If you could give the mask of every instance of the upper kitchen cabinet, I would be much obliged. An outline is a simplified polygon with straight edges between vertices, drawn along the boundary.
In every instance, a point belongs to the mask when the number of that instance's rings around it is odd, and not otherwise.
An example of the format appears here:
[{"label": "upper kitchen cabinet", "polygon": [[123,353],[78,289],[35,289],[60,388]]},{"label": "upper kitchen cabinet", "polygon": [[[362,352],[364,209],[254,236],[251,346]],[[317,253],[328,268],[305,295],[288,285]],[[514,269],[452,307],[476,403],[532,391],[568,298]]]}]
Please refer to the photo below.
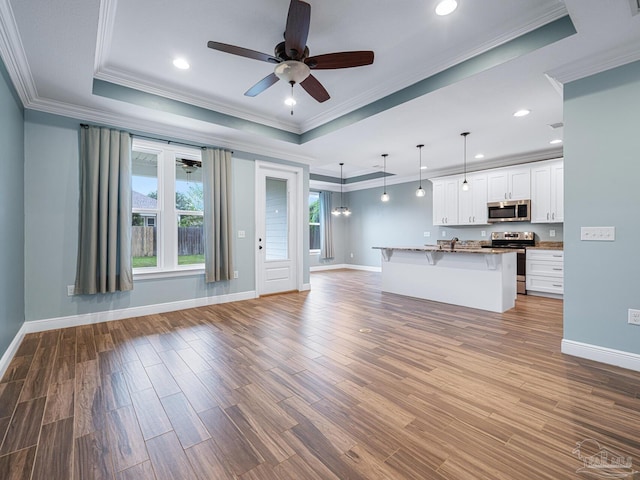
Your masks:
[{"label": "upper kitchen cabinet", "polygon": [[530,176],[530,169],[528,165],[527,167],[511,167],[498,169],[489,171],[487,178],[488,192],[487,202],[495,202],[507,200],[529,200],[531,195]]},{"label": "upper kitchen cabinet", "polygon": [[564,204],[563,159],[546,162],[541,162],[531,167],[531,206],[532,210],[531,223],[554,223],[563,222],[564,218],[563,212]]},{"label": "upper kitchen cabinet", "polygon": [[458,222],[458,194],[459,176],[447,177],[432,180],[433,188],[433,225],[456,225]]},{"label": "upper kitchen cabinet", "polygon": [[460,179],[458,188],[459,192],[459,211],[458,220],[460,225],[478,225],[487,224],[487,173],[472,174],[467,176],[467,180],[469,187],[467,191],[462,190],[462,178]]}]

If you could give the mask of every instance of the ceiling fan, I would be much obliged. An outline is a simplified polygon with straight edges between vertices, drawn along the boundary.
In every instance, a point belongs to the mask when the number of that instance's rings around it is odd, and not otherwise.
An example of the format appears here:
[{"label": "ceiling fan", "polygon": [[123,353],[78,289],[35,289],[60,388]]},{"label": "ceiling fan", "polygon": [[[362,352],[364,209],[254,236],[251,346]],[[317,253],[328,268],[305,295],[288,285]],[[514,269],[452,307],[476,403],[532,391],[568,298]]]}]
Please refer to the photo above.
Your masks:
[{"label": "ceiling fan", "polygon": [[285,80],[292,86],[297,83],[318,102],[323,102],[329,99],[330,95],[318,80],[311,74],[311,70],[335,69],[348,68],[369,65],[373,63],[374,57],[374,51],[355,51],[332,53],[309,57],[309,49],[306,44],[309,31],[310,19],[310,4],[300,0],[292,0],[289,7],[284,37],[284,41],[276,45],[273,55],[219,42],[209,41],[207,46],[212,49],[244,57],[271,63],[276,65],[274,72],[262,79],[245,92],[245,96],[253,97],[258,95],[281,79]]}]

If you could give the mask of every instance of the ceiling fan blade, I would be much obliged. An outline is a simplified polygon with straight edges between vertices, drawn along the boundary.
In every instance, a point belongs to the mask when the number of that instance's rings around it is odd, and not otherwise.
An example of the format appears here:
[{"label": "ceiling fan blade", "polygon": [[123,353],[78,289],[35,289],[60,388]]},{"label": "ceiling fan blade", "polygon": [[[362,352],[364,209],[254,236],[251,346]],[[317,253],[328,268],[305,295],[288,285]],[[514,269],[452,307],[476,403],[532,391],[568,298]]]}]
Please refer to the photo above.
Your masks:
[{"label": "ceiling fan blade", "polygon": [[313,75],[309,75],[305,80],[300,83],[302,87],[308,93],[317,101],[321,103],[329,99],[330,95],[322,85]]},{"label": "ceiling fan blade", "polygon": [[293,59],[299,59],[304,52],[309,32],[310,18],[310,5],[300,0],[291,0],[287,18],[285,34],[284,33],[286,54]]},{"label": "ceiling fan blade", "polygon": [[206,45],[212,49],[240,56],[276,64],[281,63],[281,59],[275,57],[264,53],[240,47],[219,42],[209,41]]},{"label": "ceiling fan blade", "polygon": [[254,97],[261,93],[268,88],[280,80],[275,74],[276,73],[272,73],[258,82],[254,85],[248,90],[244,94],[245,96]]},{"label": "ceiling fan blade", "polygon": [[325,54],[307,58],[304,63],[312,69],[318,70],[325,69],[335,69],[348,68],[369,65],[373,63],[374,59],[374,51],[352,51],[350,52],[344,52]]}]

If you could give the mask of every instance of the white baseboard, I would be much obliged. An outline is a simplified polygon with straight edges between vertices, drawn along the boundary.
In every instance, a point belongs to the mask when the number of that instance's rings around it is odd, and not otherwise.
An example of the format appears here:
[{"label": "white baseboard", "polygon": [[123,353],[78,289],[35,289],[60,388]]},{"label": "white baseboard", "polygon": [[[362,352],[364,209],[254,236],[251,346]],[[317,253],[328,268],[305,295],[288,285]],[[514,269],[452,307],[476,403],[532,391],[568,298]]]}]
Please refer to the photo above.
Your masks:
[{"label": "white baseboard", "polygon": [[364,266],[360,265],[350,264],[333,264],[329,265],[322,265],[310,267],[310,272],[323,271],[342,269],[348,269],[366,271],[377,272],[381,272],[381,267]]},{"label": "white baseboard", "polygon": [[307,284],[303,284],[301,289],[299,290],[302,291],[309,291],[311,290],[311,286],[310,283],[305,283]]},{"label": "white baseboard", "polygon": [[356,270],[374,272],[380,273],[383,269],[381,267],[367,266],[362,265],[346,264],[345,268]]},{"label": "white baseboard", "polygon": [[561,343],[561,349],[562,353],[599,362],[624,368],[640,372],[640,354],[632,353],[584,343],[563,339]]},{"label": "white baseboard", "polygon": [[187,300],[113,310],[46,319],[40,320],[28,321],[24,324],[25,333],[32,333],[55,329],[72,327],[109,321],[175,311],[192,308],[251,299],[257,298],[256,291],[249,291],[232,294],[204,297]]},{"label": "white baseboard", "polygon": [[0,378],[3,377],[10,363],[18,349],[26,333],[25,324],[23,324],[6,350],[0,359]]}]

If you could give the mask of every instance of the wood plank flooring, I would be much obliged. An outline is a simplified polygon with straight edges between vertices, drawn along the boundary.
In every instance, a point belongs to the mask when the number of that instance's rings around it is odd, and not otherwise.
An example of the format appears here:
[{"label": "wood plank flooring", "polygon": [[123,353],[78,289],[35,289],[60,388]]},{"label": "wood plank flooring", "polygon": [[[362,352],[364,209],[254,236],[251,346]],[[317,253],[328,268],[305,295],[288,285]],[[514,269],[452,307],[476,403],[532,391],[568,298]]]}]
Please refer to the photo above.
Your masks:
[{"label": "wood plank flooring", "polygon": [[562,332],[562,301],[520,296],[515,309],[499,314],[380,293],[379,274],[351,271],[313,273],[311,291],[27,335],[0,383],[0,478],[7,480],[90,480],[163,479],[281,480],[526,479],[586,478],[576,471],[585,464],[572,452],[578,442],[589,439],[632,460],[634,469],[640,471],[640,374],[563,355],[559,351]]}]

